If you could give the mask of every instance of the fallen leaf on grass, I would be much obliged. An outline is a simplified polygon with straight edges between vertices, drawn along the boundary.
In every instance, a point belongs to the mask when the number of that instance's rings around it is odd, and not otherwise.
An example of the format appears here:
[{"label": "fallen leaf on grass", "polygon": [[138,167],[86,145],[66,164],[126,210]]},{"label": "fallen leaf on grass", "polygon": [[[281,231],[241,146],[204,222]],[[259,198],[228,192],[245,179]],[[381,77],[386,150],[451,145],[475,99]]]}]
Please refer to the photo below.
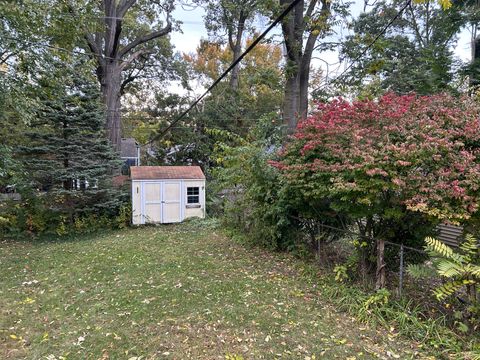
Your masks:
[{"label": "fallen leaf on grass", "polygon": [[37,300],[28,297],[20,303],[25,304],[31,304],[35,302]]},{"label": "fallen leaf on grass", "polygon": [[77,342],[73,345],[81,346],[81,344],[85,341],[85,337],[84,336],[80,336],[77,340]]}]

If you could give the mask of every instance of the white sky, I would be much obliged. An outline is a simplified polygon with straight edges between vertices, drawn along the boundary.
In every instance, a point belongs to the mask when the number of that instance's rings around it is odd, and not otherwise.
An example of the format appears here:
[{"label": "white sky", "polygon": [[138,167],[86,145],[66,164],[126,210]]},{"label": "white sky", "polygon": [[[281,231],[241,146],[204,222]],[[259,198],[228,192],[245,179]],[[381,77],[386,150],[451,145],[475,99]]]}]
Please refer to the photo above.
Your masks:
[{"label": "white sky", "polygon": [[[203,21],[204,11],[200,7],[192,8],[183,8],[179,5],[174,12],[174,19],[184,22],[181,27],[182,33],[176,32],[171,35],[172,42],[179,53],[194,53],[201,39],[207,39],[207,33]],[[454,51],[457,58],[463,61],[469,61],[471,57],[470,48],[470,32],[465,28],[459,35]],[[326,67],[324,61],[332,64],[338,63],[338,51],[332,51],[315,54],[312,62],[312,66],[317,67],[321,67],[324,72],[326,72]],[[362,11],[364,2],[358,0],[351,6],[352,14],[355,18]],[[344,63],[340,69],[338,64],[337,64],[330,67],[330,76],[343,70]],[[269,24],[264,19],[257,24],[259,31],[263,31]],[[185,93],[185,90],[181,88],[178,84],[172,84],[171,90],[180,93]],[[280,35],[280,25],[272,34]],[[342,27],[338,27],[337,33],[345,31]],[[197,93],[201,91],[201,88],[194,91]],[[314,58],[317,57],[323,59],[323,61]]]}]

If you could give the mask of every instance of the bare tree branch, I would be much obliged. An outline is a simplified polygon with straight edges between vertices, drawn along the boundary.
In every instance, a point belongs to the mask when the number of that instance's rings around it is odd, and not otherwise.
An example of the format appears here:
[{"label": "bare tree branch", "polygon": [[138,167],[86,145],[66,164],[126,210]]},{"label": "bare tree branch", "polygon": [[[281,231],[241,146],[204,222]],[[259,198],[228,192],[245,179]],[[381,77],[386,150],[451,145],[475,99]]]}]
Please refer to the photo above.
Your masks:
[{"label": "bare tree branch", "polygon": [[315,1],[311,1],[305,14],[306,19],[307,18],[311,17],[316,6],[317,2],[317,0],[313,0]]},{"label": "bare tree branch", "polygon": [[0,55],[0,64],[2,64],[2,65],[11,57],[17,54],[16,52],[11,52],[9,53],[6,51],[1,54]]},{"label": "bare tree branch", "polygon": [[146,35],[139,37],[128,44],[123,48],[119,51],[119,58],[121,58],[136,47],[142,44],[152,40],[166,35],[171,32],[172,28],[172,25],[169,18],[167,24],[164,28],[163,28],[157,31],[152,32]]},{"label": "bare tree branch", "polygon": [[96,58],[99,63],[100,63],[102,59],[102,55],[101,50],[94,38],[91,34],[87,33],[84,37],[90,50]]},{"label": "bare tree branch", "polygon": [[123,18],[128,10],[136,3],[136,0],[122,0],[117,7],[117,16],[121,18]]},{"label": "bare tree branch", "polygon": [[150,53],[144,49],[140,49],[131,54],[128,58],[121,63],[120,68],[122,71],[124,70],[130,65],[137,59],[143,55]]}]

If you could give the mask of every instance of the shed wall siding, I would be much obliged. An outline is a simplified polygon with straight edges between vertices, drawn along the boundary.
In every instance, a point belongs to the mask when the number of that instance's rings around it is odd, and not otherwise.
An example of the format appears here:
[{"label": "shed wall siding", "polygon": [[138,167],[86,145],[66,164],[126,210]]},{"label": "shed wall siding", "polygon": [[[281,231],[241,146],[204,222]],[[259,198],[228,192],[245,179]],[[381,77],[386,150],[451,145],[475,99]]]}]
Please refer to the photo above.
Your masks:
[{"label": "shed wall siding", "polygon": [[138,181],[132,181],[132,224],[137,225],[142,224],[142,196],[141,198],[142,190],[142,182]]},{"label": "shed wall siding", "polygon": [[[185,218],[197,217],[204,218],[205,216],[205,181],[196,181],[184,180],[184,188],[185,210]],[[200,208],[188,208],[187,200],[187,187],[199,187],[200,193],[199,191],[200,197]]]}]

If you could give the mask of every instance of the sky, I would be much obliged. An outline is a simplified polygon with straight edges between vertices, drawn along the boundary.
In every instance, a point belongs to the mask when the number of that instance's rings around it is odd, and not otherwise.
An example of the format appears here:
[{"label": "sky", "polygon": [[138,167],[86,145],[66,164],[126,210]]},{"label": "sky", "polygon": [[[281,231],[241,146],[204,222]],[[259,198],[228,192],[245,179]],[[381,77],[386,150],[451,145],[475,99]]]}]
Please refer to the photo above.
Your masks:
[{"label": "sky", "polygon": [[[202,8],[198,7],[187,7],[177,6],[173,15],[174,19],[184,22],[181,26],[182,32],[176,32],[171,35],[171,39],[177,51],[181,53],[194,53],[201,40],[207,38],[207,33],[203,20],[204,12]],[[330,76],[334,77],[335,73],[341,72],[346,64],[338,65],[338,51],[330,51],[314,55],[312,66],[317,67],[321,67],[325,74],[327,69],[325,63],[334,64],[329,66]],[[471,56],[470,49],[470,32],[466,29],[459,34],[457,43],[453,53],[461,60],[465,62],[470,61]],[[364,2],[356,0],[351,7],[352,16],[356,17],[362,11]],[[268,20],[264,19],[259,21],[257,25],[261,32],[269,25]],[[186,93],[179,84],[173,84],[171,90],[180,93]],[[273,34],[280,35],[280,25],[276,29],[271,31]],[[200,93],[203,89],[198,86],[194,93]],[[345,31],[343,28],[338,28],[337,33],[341,33]]]}]

